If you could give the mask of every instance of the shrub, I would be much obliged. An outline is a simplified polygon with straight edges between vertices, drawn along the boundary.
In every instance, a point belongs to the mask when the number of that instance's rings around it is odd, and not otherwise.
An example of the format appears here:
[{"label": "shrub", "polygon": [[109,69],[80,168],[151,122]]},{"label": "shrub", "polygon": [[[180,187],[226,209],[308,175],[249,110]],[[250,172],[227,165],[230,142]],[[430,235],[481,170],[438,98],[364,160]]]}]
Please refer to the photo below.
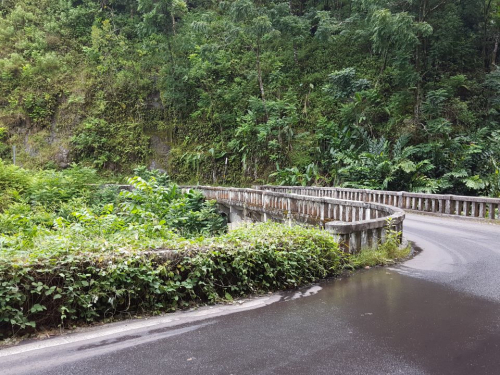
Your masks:
[{"label": "shrub", "polygon": [[77,197],[88,197],[90,192],[96,188],[90,184],[97,180],[94,170],[87,168],[81,168],[74,164],[71,169],[62,172],[51,170],[40,171],[34,178],[29,190],[30,195],[29,199],[34,204],[38,204],[54,208],[58,207],[62,203]]},{"label": "shrub", "polygon": [[19,192],[26,190],[31,182],[29,173],[25,170],[15,166],[6,164],[3,160],[0,159],[0,190],[3,191],[10,189],[14,189]]},{"label": "shrub", "polygon": [[122,314],[166,311],[200,302],[212,302],[244,295],[294,287],[336,274],[342,270],[347,260],[331,236],[318,230],[267,223],[240,228],[221,237],[196,241],[181,240],[173,234],[158,251],[144,251],[149,244],[129,251],[106,251],[105,249],[63,253],[48,247],[45,253],[34,256],[20,255],[0,256],[0,333],[5,336],[29,332],[36,328],[45,327],[65,326],[78,322],[91,322]]},{"label": "shrub", "polygon": [[401,237],[401,232],[397,232],[393,227],[391,220],[387,220],[387,226],[386,241],[375,249],[363,249],[358,253],[351,257],[351,266],[354,268],[359,268],[367,266],[386,265],[393,264],[397,261],[405,258],[410,255],[411,248],[410,246],[402,247],[400,239]]},{"label": "shrub", "polygon": [[139,166],[133,170],[134,176],[138,176],[144,180],[148,181],[152,178],[155,178],[156,182],[160,185],[166,186],[171,182],[170,178],[167,173],[161,171],[157,169],[148,169],[147,167],[143,166]]},{"label": "shrub", "polygon": [[161,185],[153,176],[148,182],[137,176],[128,181],[135,188],[131,191],[123,191],[121,194],[125,201],[122,203],[121,207],[128,221],[141,223],[152,221],[163,224],[185,236],[191,237],[200,234],[211,235],[218,234],[224,231],[226,227],[225,219],[217,211],[214,203],[206,202],[202,194],[196,191],[182,192],[176,184]]}]

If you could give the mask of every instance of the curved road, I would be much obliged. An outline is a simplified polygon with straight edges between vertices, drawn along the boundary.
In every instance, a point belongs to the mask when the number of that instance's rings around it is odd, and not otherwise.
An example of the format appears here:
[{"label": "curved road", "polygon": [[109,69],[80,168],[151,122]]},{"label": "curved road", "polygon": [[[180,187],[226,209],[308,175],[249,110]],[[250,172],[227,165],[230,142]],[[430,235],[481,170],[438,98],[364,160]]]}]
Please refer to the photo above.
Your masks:
[{"label": "curved road", "polygon": [[153,319],[120,323],[85,332],[0,350],[0,374],[69,374],[73,375],[106,374],[418,374],[500,374],[500,226],[466,221],[408,214],[405,224],[405,236],[424,250],[414,258],[394,268],[377,268],[357,273],[349,278],[323,282],[309,289],[262,298],[227,307],[203,308],[196,312],[180,313]]}]

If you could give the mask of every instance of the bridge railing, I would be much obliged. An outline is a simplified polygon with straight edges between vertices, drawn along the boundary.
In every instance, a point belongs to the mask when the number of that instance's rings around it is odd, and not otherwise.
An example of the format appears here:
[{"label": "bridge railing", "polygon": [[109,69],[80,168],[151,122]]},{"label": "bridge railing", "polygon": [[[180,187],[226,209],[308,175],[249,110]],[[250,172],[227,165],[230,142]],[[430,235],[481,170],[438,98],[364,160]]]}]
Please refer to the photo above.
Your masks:
[{"label": "bridge railing", "polygon": [[303,187],[275,186],[268,185],[254,187],[257,189],[268,191],[297,194],[318,197],[326,197],[384,204],[397,207],[404,210],[409,210],[444,215],[458,216],[491,220],[500,220],[500,199],[494,198],[431,194],[385,191],[357,189],[330,187]]},{"label": "bridge railing", "polygon": [[[368,202],[350,201],[322,196],[300,195],[282,192],[274,192],[266,190],[230,188],[203,186],[186,186],[182,189],[195,189],[201,191],[206,198],[217,202],[228,207],[241,210],[244,216],[249,217],[251,212],[257,212],[262,214],[260,220],[266,220],[272,218],[279,221],[305,223],[320,226],[334,235],[343,249],[350,252],[357,252],[363,248],[373,247],[385,241],[389,228],[402,234],[403,229],[404,211],[394,207],[377,203]],[[387,227],[389,222],[392,228]]]}]

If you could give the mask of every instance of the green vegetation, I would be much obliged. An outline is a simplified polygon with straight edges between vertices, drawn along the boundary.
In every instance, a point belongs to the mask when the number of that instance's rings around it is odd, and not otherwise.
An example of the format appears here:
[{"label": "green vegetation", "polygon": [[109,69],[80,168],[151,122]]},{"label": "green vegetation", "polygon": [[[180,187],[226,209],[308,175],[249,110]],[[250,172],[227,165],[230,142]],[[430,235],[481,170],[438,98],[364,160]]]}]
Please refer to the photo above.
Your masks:
[{"label": "green vegetation", "polygon": [[[165,259],[159,264],[162,255],[152,255],[155,249],[168,248],[178,250],[188,247],[195,251],[197,242],[202,243],[204,236],[210,237],[222,234],[226,231],[226,220],[217,212],[214,202],[206,202],[200,192],[191,191],[183,193],[165,174],[140,168],[135,171],[137,175],[128,181],[135,189],[120,191],[117,185],[103,185],[95,170],[74,165],[61,172],[50,170],[34,172],[0,162],[0,204],[0,333],[5,336],[39,324],[50,326],[78,320],[88,321],[109,316],[108,309],[115,306],[110,293],[107,309],[95,308],[88,298],[105,293],[97,291],[101,280],[119,296],[126,290],[137,295],[144,311],[156,311],[173,307],[174,302],[164,295],[170,302],[157,305],[153,296],[150,303],[143,301],[152,293],[153,283],[146,288],[135,278],[152,277],[160,273],[175,284],[179,279],[170,280],[171,273],[162,273],[170,262]],[[128,278],[128,287],[124,290],[118,281],[120,277]],[[134,277],[119,269],[130,264]],[[112,274],[116,280],[106,277]],[[163,293],[164,289],[153,293]]]},{"label": "green vegetation", "polygon": [[36,173],[0,163],[0,183],[3,187],[0,199],[3,204],[0,214],[0,227],[1,255],[7,257],[23,255],[36,258],[48,251],[52,254],[97,251],[121,249],[127,251],[137,245],[156,248],[162,240],[180,236],[192,238],[204,235],[211,236],[225,232],[226,222],[218,213],[213,202],[206,202],[201,193],[193,191],[184,193],[163,174],[156,172],[147,172],[142,169],[135,170],[149,179],[145,180],[138,175],[128,180],[133,187],[132,191],[119,191],[117,187],[89,183],[99,181],[95,170],[74,166],[61,172],[46,170]]},{"label": "green vegetation", "polygon": [[369,267],[380,265],[390,265],[403,260],[409,256],[411,252],[411,247],[408,243],[407,247],[402,247],[400,241],[401,233],[395,231],[389,221],[387,224],[388,228],[386,242],[378,246],[378,249],[363,249],[358,253],[353,255],[350,260],[350,264],[354,269],[368,266]]},{"label": "green vegetation", "polygon": [[[220,237],[191,240],[182,239],[170,232],[158,233],[157,238],[139,242],[127,234],[130,229],[118,238],[107,236],[105,241],[101,241],[98,251],[92,245],[99,241],[89,237],[90,244],[78,244],[69,238],[63,246],[53,247],[54,240],[46,237],[36,242],[46,251],[28,254],[3,253],[0,260],[0,333],[6,336],[31,332],[36,328],[66,326],[79,322],[92,322],[115,316],[129,316],[133,314],[162,312],[203,302],[215,302],[245,295],[299,286],[340,272],[347,259],[327,232],[268,223],[238,229]],[[156,250],[149,250],[149,246],[155,242]]]},{"label": "green vegetation", "polygon": [[18,145],[17,161],[25,167],[65,168],[73,161],[104,170],[128,172],[136,165],[149,163],[167,170],[176,181],[242,185],[257,182],[339,185],[368,188],[500,196],[500,72],[496,68],[500,30],[499,2],[495,0],[420,0],[408,1],[370,0],[210,1],[188,0],[3,0],[0,4],[0,157],[10,158],[11,146]]},{"label": "green vegetation", "polygon": [[[208,202],[196,191],[181,192],[165,173],[140,167],[135,170],[136,176],[127,180],[135,189],[120,190],[120,185],[105,185],[94,169],[73,165],[64,171],[46,170],[34,172],[0,162],[0,299],[0,338],[32,333],[45,328],[63,327],[144,313],[158,313],[205,303],[212,303],[246,295],[295,287],[368,264],[359,258],[353,258],[341,251],[331,235],[325,231],[267,223],[248,226],[226,233],[226,220],[218,214],[214,202]],[[393,247],[397,248],[396,233],[381,250],[388,257],[396,257]]]},{"label": "green vegetation", "polygon": [[[403,255],[391,241],[375,253],[363,253],[355,258],[345,257],[327,234],[308,229],[261,225],[225,234],[226,224],[213,205],[196,192],[182,193],[166,174],[139,167],[129,181],[136,189],[123,191],[105,184],[104,175],[128,174],[141,164],[163,169],[176,181],[244,185],[267,182],[297,185],[335,185],[365,188],[500,196],[500,72],[497,68],[498,43],[500,39],[500,2],[496,0],[358,0],[220,1],[180,0],[1,0],[0,9],[0,334],[10,335],[45,326],[63,326],[141,311],[164,311],[193,304],[300,285],[351,268],[383,263]],[[13,158],[12,146],[16,146],[16,167],[5,162]]]}]

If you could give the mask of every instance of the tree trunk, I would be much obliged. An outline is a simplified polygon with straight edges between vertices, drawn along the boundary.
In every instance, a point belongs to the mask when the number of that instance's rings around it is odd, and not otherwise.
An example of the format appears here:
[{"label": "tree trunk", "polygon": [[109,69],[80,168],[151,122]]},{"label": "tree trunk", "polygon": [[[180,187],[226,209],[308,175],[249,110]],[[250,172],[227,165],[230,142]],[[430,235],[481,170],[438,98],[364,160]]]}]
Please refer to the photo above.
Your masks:
[{"label": "tree trunk", "polygon": [[268,118],[267,109],[265,95],[264,85],[263,82],[261,66],[260,55],[260,41],[257,42],[256,57],[257,73],[258,77],[259,87],[260,89],[261,97],[266,115],[266,122]]},{"label": "tree trunk", "polygon": [[415,103],[414,110],[414,120],[416,124],[419,124],[420,122],[421,105],[422,99],[422,86],[421,77],[419,76],[416,89]]},{"label": "tree trunk", "polygon": [[169,52],[169,56],[171,65],[171,71],[173,75],[175,72],[175,62],[171,42],[169,37],[167,37],[167,48]]},{"label": "tree trunk", "polygon": [[258,172],[259,158],[257,157],[255,158],[254,171],[254,181],[257,181],[258,177]]},{"label": "tree trunk", "polygon": [[171,13],[172,25],[173,34],[176,35],[176,24],[175,17],[173,13]]},{"label": "tree trunk", "polygon": [[385,71],[386,70],[389,54],[389,50],[390,49],[386,48],[383,54],[383,61],[381,69],[379,74],[379,78],[377,79],[377,83],[378,83],[381,77]]},{"label": "tree trunk", "polygon": [[491,68],[492,70],[496,69],[496,59],[498,51],[499,43],[499,39],[500,35],[496,33],[495,37],[494,50],[493,48],[491,63]]},{"label": "tree trunk", "polygon": [[299,66],[298,55],[297,51],[297,47],[294,41],[293,45],[294,59],[296,65]]},{"label": "tree trunk", "polygon": [[[298,60],[297,47],[295,41],[293,41],[293,52],[295,64],[298,66]],[[293,7],[292,0],[290,0],[288,4],[289,6],[289,12],[292,17],[294,15],[293,11]],[[293,40],[293,35],[292,38]]]},{"label": "tree trunk", "polygon": [[486,70],[487,68],[488,70],[488,64],[489,62],[487,58],[487,33],[488,29],[487,28],[489,20],[489,14],[491,7],[492,0],[486,0],[484,5],[483,14],[483,30],[482,51],[482,55]]},{"label": "tree trunk", "polygon": [[258,43],[257,45],[256,56],[257,70],[259,86],[262,100],[265,104],[265,93],[263,81],[262,76],[261,64],[260,59],[260,44]]},{"label": "tree trunk", "polygon": [[420,117],[421,97],[422,85],[421,62],[421,58],[420,47],[421,46],[417,45],[415,53],[415,69],[417,73],[418,77],[415,96],[414,116],[414,120],[417,125],[420,121]]}]

